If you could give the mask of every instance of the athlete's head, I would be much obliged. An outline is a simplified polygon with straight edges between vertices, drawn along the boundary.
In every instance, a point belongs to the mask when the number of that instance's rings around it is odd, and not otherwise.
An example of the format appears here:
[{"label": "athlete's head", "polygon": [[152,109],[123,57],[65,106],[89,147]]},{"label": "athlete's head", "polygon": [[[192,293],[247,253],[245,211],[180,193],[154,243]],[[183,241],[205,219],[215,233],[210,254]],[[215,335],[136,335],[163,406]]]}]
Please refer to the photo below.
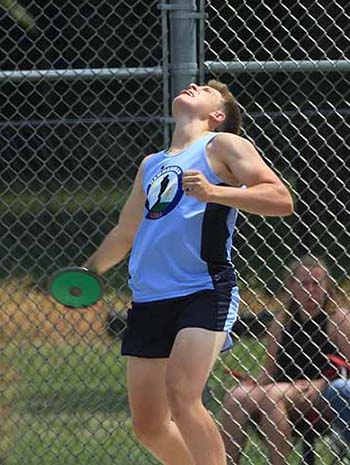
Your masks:
[{"label": "athlete's head", "polygon": [[173,102],[173,114],[175,119],[185,115],[191,118],[195,117],[201,120],[208,122],[209,130],[216,131],[230,132],[236,134],[240,134],[241,124],[241,113],[238,104],[226,85],[219,81],[211,80],[207,85],[201,86],[191,83],[187,88],[180,92]]},{"label": "athlete's head", "polygon": [[218,91],[221,95],[221,109],[225,114],[225,118],[221,124],[216,127],[216,131],[229,132],[239,135],[241,131],[242,119],[240,108],[235,98],[229,89],[227,85],[217,80],[211,80],[208,82],[208,86]]}]

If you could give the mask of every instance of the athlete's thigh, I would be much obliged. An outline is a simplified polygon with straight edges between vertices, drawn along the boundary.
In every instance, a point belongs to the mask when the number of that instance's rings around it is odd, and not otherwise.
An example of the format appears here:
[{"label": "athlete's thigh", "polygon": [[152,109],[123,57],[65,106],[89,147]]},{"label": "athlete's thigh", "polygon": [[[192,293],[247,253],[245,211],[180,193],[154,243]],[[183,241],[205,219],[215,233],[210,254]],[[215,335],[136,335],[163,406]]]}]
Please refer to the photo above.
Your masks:
[{"label": "athlete's thigh", "polygon": [[133,419],[141,422],[148,421],[165,421],[170,418],[165,385],[165,378],[168,359],[156,359],[136,357],[128,357],[127,364],[127,379],[128,393],[131,412]]},{"label": "athlete's thigh", "polygon": [[215,331],[199,328],[183,328],[177,335],[169,359],[166,377],[167,385],[191,396],[200,396],[207,380],[210,372],[226,338],[227,333],[223,331]]}]

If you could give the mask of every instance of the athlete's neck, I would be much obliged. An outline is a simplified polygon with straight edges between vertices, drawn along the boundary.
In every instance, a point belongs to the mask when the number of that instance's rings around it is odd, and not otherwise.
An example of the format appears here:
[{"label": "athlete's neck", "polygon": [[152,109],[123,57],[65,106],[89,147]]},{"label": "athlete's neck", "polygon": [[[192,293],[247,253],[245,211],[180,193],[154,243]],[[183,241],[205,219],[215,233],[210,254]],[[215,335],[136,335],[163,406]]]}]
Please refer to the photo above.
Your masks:
[{"label": "athlete's neck", "polygon": [[184,128],[180,128],[176,125],[173,135],[170,147],[167,151],[170,154],[176,154],[184,150],[189,146],[198,140],[205,136],[210,132],[208,129],[198,128]]}]

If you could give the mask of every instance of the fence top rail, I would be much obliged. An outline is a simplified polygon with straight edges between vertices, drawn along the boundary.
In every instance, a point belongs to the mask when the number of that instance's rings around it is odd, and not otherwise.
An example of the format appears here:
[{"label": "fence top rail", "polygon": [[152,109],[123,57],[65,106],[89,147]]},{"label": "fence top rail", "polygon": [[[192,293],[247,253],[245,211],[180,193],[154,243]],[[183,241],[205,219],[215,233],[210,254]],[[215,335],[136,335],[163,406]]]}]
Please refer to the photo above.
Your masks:
[{"label": "fence top rail", "polygon": [[109,68],[94,68],[72,69],[42,69],[24,70],[0,71],[0,81],[5,80],[13,81],[26,80],[35,80],[46,79],[53,80],[62,78],[65,79],[80,79],[109,78],[125,79],[134,78],[140,79],[152,76],[162,76],[162,67],[157,66],[155,67],[131,67]]},{"label": "fence top rail", "polygon": [[[102,68],[64,69],[44,69],[22,70],[0,71],[0,81],[9,81],[32,80],[47,79],[51,80],[60,79],[83,79],[106,78],[129,79],[131,78],[140,79],[152,76],[157,77],[162,77],[163,70],[161,66],[154,67],[138,67]],[[298,61],[287,60],[283,61],[232,61],[228,62],[212,61],[206,61],[204,65],[207,71],[212,71],[225,73],[262,72],[269,72],[298,71],[302,72],[323,71],[350,71],[350,60],[300,60]]]},{"label": "fence top rail", "polygon": [[217,61],[207,61],[203,64],[208,71],[212,71],[226,73],[259,72],[269,72],[298,71],[302,72],[325,71],[350,71],[350,60],[289,60],[277,61],[273,60],[273,61],[228,61],[223,62]]}]

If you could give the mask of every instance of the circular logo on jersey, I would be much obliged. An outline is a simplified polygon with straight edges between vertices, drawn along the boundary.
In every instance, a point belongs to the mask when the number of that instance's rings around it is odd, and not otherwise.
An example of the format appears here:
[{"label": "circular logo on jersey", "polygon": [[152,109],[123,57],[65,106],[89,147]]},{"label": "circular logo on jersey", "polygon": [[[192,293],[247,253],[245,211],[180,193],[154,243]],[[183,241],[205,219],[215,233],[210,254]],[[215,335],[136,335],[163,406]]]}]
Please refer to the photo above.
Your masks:
[{"label": "circular logo on jersey", "polygon": [[153,177],[147,188],[147,198],[145,206],[148,211],[146,218],[151,219],[158,219],[164,216],[174,209],[180,200],[183,194],[182,185],[182,174],[183,172],[181,168],[177,166],[169,166],[163,168],[158,174]]}]

